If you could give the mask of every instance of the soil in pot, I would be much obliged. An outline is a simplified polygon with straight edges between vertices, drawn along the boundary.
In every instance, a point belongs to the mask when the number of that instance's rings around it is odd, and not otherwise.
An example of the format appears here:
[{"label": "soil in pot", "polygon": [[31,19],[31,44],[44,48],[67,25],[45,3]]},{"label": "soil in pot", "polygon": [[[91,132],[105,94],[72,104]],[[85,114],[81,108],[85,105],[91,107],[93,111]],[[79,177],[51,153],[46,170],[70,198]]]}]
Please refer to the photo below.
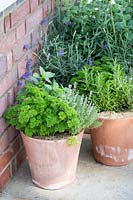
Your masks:
[{"label": "soil in pot", "polygon": [[[22,133],[21,133],[26,151],[30,168],[33,183],[40,187],[40,188],[49,189],[57,189],[62,188],[67,185],[74,181],[74,180],[76,176],[76,171],[78,159],[80,148],[80,144],[72,145],[68,145],[67,142],[68,137],[62,138],[64,139],[54,138],[51,140],[32,138],[28,137]],[[78,140],[81,144],[84,130],[81,133],[77,135]]]},{"label": "soil in pot", "polygon": [[133,161],[133,112],[121,113],[104,112],[99,115],[99,120],[102,121],[102,126],[98,128],[91,130],[92,147],[95,160],[106,165],[113,166],[119,166],[126,165]]}]

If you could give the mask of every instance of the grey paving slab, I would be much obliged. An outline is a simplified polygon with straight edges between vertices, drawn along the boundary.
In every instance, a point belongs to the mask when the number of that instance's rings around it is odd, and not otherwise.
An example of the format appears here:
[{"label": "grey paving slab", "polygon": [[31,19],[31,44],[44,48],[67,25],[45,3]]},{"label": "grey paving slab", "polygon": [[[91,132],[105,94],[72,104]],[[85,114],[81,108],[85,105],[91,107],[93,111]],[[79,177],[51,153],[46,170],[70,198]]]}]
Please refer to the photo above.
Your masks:
[{"label": "grey paving slab", "polygon": [[51,191],[38,188],[31,182],[31,178],[29,168],[27,162],[24,162],[14,177],[6,187],[0,198],[0,200],[133,200],[133,163],[127,166],[119,167],[109,167],[95,162],[92,155],[91,148],[91,143],[89,138],[90,137],[86,135],[83,141],[81,149],[77,172],[77,178],[74,183],[61,190],[57,190]]}]

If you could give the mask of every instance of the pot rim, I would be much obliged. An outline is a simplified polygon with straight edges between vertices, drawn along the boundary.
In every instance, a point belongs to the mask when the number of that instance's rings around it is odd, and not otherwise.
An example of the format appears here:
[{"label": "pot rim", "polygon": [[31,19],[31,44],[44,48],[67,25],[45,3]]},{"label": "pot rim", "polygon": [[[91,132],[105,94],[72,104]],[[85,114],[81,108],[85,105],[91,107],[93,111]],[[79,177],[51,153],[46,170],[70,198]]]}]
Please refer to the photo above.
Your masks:
[{"label": "pot rim", "polygon": [[[21,131],[20,130],[21,136],[34,141],[43,142],[47,142],[51,143],[54,142],[67,141],[68,138],[72,136],[69,136],[66,138],[55,139],[51,140],[45,139],[39,139],[31,137],[30,137],[26,135]],[[74,136],[78,136],[83,133],[84,133],[84,129],[83,129],[76,135]]]},{"label": "pot rim", "polygon": [[[119,113],[112,111],[104,111],[99,113],[98,114],[98,119],[105,120],[126,120],[133,119],[133,116],[129,116],[131,115],[127,113],[133,113],[132,111],[122,112],[117,112]],[[103,117],[102,115],[103,112]],[[128,115],[125,115],[126,114]]]}]

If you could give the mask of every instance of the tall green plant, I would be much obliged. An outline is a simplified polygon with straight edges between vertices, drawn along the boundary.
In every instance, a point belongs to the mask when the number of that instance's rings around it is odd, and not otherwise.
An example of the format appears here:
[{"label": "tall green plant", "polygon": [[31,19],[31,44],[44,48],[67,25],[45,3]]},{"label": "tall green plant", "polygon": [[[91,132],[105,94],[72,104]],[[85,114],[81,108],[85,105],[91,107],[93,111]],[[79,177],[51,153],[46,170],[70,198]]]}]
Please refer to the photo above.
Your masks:
[{"label": "tall green plant", "polygon": [[97,58],[107,55],[113,60],[116,57],[124,66],[129,67],[132,65],[132,56],[133,52],[131,47],[133,40],[133,36],[132,32],[133,28],[132,11],[132,1],[126,1],[116,0],[116,4],[111,4],[109,0],[104,0],[100,1],[98,0],[94,0],[88,4],[88,1],[76,1],[75,4],[68,1],[62,1],[64,2],[60,8],[60,11],[58,8],[58,13],[55,22],[56,27],[61,36],[62,34],[67,41],[71,40],[73,33],[76,32],[75,41],[79,43],[79,46],[82,50],[82,56],[85,58],[92,56],[92,57]]},{"label": "tall green plant", "polygon": [[132,75],[126,75],[124,70],[121,65],[120,65],[115,61],[114,63],[110,62],[105,59],[103,63],[96,63],[96,65],[92,67],[86,65],[83,70],[79,71],[77,74],[77,76],[72,79],[73,84],[75,81],[77,84],[77,88],[81,94],[84,94],[89,95],[90,91],[92,92],[92,100],[100,111],[114,111],[118,112],[122,111],[131,110],[133,109],[133,98],[132,100],[133,92],[133,79]]},{"label": "tall green plant", "polygon": [[81,49],[79,48],[78,43],[75,43],[74,40],[75,35],[71,36],[74,38],[69,43],[66,41],[64,41],[64,39],[58,35],[53,39],[48,41],[48,43],[44,45],[43,49],[40,50],[39,55],[40,61],[40,65],[46,70],[54,72],[56,75],[56,80],[66,86],[68,85],[72,76],[74,76],[77,70],[81,69],[84,63],[84,59],[82,57]]}]

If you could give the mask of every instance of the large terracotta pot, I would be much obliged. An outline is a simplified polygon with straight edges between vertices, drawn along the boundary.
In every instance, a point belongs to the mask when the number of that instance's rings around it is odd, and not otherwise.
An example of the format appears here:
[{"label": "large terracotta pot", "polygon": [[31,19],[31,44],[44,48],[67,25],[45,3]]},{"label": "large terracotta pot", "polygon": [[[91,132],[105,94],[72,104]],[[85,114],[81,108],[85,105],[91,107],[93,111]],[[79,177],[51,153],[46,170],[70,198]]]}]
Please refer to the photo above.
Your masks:
[{"label": "large terracotta pot", "polygon": [[128,163],[133,162],[133,117],[129,118],[117,119],[104,119],[100,118],[99,120],[102,121],[103,125],[98,128],[91,130],[92,147],[95,160],[106,165],[113,166],[118,166],[127,165]]},{"label": "large terracotta pot", "polygon": [[[53,140],[43,140],[39,139],[31,138],[21,133],[25,148],[30,168],[33,183],[38,186],[45,189],[57,189],[61,188],[70,183],[73,182],[76,176],[76,171],[79,153],[80,148],[80,144],[72,145],[68,145],[67,143],[67,139]],[[82,141],[83,134],[83,130],[81,133],[77,135],[78,141]]]}]

